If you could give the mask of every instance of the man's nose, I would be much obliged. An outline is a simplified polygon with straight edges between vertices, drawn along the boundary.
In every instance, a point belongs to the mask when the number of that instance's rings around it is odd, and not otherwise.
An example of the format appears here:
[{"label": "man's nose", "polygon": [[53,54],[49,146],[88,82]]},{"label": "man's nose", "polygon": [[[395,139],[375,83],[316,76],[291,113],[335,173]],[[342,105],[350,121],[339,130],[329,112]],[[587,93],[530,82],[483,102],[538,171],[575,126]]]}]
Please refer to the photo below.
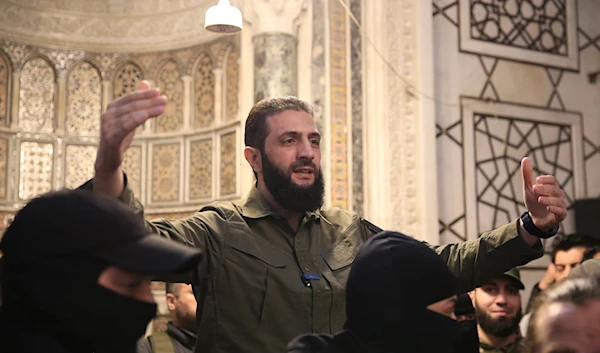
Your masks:
[{"label": "man's nose", "polygon": [[315,152],[313,147],[311,143],[307,138],[306,140],[304,140],[299,144],[298,145],[298,151],[297,153],[299,158],[308,158],[312,160],[315,156]]}]

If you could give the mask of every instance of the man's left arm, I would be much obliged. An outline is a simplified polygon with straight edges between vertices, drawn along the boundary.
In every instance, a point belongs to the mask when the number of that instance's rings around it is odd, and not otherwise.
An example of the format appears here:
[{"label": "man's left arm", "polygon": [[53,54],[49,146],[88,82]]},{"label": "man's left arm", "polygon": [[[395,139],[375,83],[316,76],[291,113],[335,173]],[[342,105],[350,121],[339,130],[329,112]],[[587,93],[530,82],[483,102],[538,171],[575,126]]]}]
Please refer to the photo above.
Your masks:
[{"label": "man's left arm", "polygon": [[[523,265],[544,255],[544,250],[539,237],[528,232],[525,228],[522,220],[518,219],[506,225],[481,235],[479,239],[462,243],[431,247],[447,262],[450,269],[458,279],[459,285],[459,291],[464,292],[471,290],[508,270],[513,267]],[[555,233],[559,225],[566,217],[566,210],[567,204],[564,191],[560,187],[554,177],[549,175],[539,176],[534,180],[532,163],[528,158],[523,158],[521,165],[521,171],[523,179],[523,198],[532,222],[527,228],[538,234],[550,234]]]}]

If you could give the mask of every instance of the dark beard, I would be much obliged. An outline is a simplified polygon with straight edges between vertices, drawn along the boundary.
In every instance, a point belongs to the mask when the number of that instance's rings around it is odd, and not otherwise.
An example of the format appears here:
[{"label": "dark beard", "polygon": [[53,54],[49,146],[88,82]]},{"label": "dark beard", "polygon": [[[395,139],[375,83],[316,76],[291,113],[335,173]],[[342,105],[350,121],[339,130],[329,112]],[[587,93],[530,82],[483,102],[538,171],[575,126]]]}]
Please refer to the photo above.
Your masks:
[{"label": "dark beard", "polygon": [[[311,160],[305,159],[298,160],[292,164],[286,174],[271,163],[265,153],[261,151],[262,159],[262,169],[265,185],[276,201],[280,206],[288,211],[302,213],[319,209],[323,205],[324,189],[324,183],[322,173],[314,164]],[[293,183],[291,179],[291,175],[294,170],[304,166],[312,167],[314,171],[314,181],[312,185],[304,187]]]},{"label": "dark beard", "polygon": [[520,307],[514,318],[503,317],[494,319],[490,316],[483,310],[478,307],[475,302],[476,319],[482,330],[488,334],[498,337],[503,338],[507,337],[519,330],[519,323],[522,317]]}]

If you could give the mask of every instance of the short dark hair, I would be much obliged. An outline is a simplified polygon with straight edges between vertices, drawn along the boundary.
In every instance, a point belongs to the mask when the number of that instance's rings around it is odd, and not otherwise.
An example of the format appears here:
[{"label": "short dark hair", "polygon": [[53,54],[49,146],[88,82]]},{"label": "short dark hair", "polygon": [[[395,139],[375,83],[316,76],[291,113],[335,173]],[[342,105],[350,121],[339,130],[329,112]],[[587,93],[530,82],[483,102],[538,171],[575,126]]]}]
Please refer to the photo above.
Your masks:
[{"label": "short dark hair", "polygon": [[577,306],[584,306],[591,300],[600,300],[600,283],[597,278],[587,277],[576,277],[566,279],[557,283],[540,294],[535,300],[530,320],[527,329],[527,346],[525,351],[531,353],[539,351],[541,344],[538,329],[538,324],[540,313],[544,311],[550,305],[556,303],[568,303]]},{"label": "short dark hair", "polygon": [[594,245],[586,250],[584,253],[583,261],[590,260],[588,259],[593,259],[598,252],[600,252],[600,245]]},{"label": "short dark hair", "polygon": [[573,248],[578,247],[583,247],[587,249],[595,245],[600,244],[600,240],[586,234],[574,234],[564,235],[558,234],[554,239],[552,243],[551,256],[553,264],[555,261],[556,253],[559,251],[567,251]]},{"label": "short dark hair", "polygon": [[179,293],[178,289],[176,292],[175,288],[175,284],[177,283],[173,283],[167,282],[165,287],[166,293],[167,294],[172,294],[176,296],[179,294],[178,291]]},{"label": "short dark hair", "polygon": [[260,101],[253,106],[247,118],[245,126],[245,145],[251,147],[257,148],[262,152],[264,148],[265,141],[268,134],[268,127],[266,122],[267,118],[274,115],[287,110],[304,111],[314,117],[314,112],[312,106],[307,102],[293,96],[284,96],[286,97],[267,98]]}]

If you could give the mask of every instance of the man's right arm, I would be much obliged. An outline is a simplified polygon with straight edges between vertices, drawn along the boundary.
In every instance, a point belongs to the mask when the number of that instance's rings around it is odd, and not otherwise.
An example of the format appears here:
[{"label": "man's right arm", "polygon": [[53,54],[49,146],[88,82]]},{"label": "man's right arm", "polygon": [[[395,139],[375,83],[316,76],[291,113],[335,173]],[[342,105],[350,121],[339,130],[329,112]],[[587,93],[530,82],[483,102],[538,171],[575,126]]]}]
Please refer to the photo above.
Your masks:
[{"label": "man's right arm", "polygon": [[148,82],[142,81],[139,86],[139,90],[124,96],[110,103],[101,118],[99,147],[94,165],[95,172],[93,184],[93,191],[116,197],[122,193],[125,185],[121,166],[127,149],[132,142],[136,129],[149,119],[161,115],[166,107],[167,98],[160,95],[160,89],[151,89]]}]

